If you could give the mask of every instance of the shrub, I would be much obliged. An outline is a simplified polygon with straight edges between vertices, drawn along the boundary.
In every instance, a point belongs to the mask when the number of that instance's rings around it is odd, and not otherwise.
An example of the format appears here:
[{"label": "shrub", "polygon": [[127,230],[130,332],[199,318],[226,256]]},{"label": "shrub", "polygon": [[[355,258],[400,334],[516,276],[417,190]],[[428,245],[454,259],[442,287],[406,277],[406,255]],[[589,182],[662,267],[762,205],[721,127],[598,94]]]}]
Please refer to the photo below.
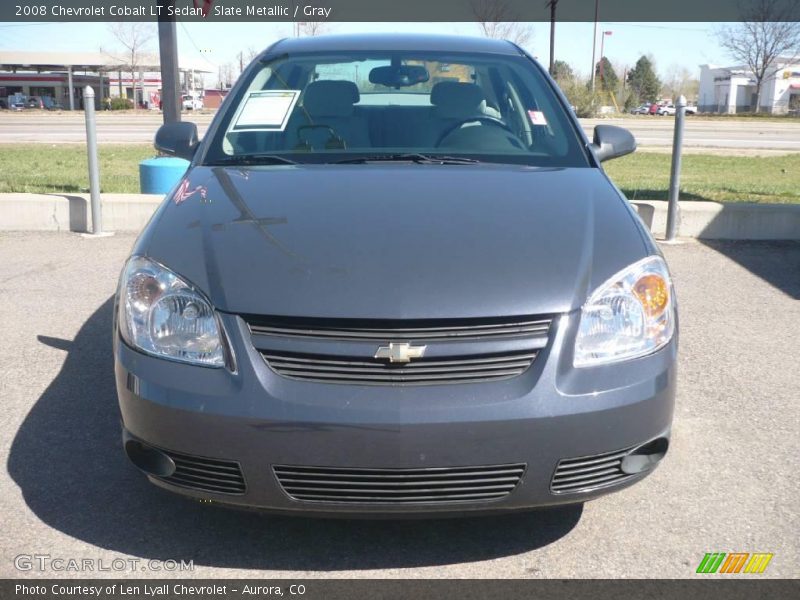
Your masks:
[{"label": "shrub", "polygon": [[133,102],[126,98],[116,97],[110,99],[108,106],[110,110],[128,110],[134,108]]},{"label": "shrub", "polygon": [[577,116],[582,118],[593,117],[596,113],[598,104],[598,100],[589,88],[587,83],[576,77],[564,79],[557,82],[573,107]]}]

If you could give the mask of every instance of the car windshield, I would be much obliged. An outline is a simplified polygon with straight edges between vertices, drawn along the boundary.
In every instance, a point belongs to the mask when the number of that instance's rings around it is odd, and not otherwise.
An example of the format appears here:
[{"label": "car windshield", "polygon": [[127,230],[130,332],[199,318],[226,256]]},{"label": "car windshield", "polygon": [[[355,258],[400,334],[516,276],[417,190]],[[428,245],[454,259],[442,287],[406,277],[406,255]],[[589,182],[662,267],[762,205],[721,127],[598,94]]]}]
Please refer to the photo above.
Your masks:
[{"label": "car windshield", "polygon": [[201,161],[205,164],[368,163],[374,161],[407,161],[449,164],[505,163],[549,167],[587,167],[589,163],[576,127],[539,66],[525,56],[484,53],[454,53],[407,51],[288,54],[262,60],[246,71],[243,79],[224,106]]}]

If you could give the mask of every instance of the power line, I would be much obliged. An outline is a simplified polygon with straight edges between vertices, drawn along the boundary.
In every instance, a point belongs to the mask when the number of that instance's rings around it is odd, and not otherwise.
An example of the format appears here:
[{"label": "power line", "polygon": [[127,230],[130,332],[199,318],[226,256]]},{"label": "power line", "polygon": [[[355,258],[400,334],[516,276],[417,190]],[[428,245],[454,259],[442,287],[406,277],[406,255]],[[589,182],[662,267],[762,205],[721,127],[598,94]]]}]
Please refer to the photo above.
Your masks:
[{"label": "power line", "polygon": [[183,22],[182,21],[178,21],[180,24],[182,29],[188,38],[190,42],[200,56],[208,65],[216,68],[218,66],[213,63],[205,56],[203,52],[200,48],[196,43]]},{"label": "power line", "polygon": [[641,28],[666,30],[683,31],[688,31],[702,33],[707,33],[709,29],[692,28],[686,27],[672,26],[634,23],[624,22],[605,22],[604,24],[619,26],[636,27]]}]

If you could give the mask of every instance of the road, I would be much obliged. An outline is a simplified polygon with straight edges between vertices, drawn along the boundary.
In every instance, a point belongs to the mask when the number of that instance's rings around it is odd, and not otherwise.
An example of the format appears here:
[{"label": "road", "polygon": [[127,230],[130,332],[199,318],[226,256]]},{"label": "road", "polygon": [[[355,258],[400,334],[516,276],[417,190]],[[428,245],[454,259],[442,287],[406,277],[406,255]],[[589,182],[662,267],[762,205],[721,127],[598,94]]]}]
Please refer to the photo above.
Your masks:
[{"label": "road", "polygon": [[[771,121],[705,119],[690,116],[687,122],[685,142],[687,148],[712,152],[732,152],[750,154],[800,152],[800,122],[794,121],[779,122]],[[41,143],[82,143],[85,139],[84,120],[83,113],[15,113],[5,111],[0,113],[0,143],[36,142]],[[152,143],[155,132],[161,122],[160,114],[144,111],[140,114],[124,114],[100,111],[97,116],[98,142],[103,143]],[[593,127],[599,123],[620,125],[628,128],[634,133],[641,148],[666,151],[672,146],[673,122],[671,117],[640,116],[635,118],[582,120],[582,124],[590,138]],[[202,137],[213,115],[207,114],[184,115],[184,119],[196,121]]]},{"label": "road", "polygon": [[[800,320],[800,243],[687,243],[663,248],[674,272],[681,308],[681,343],[678,395],[672,448],[664,462],[650,478],[628,489],[582,506],[520,515],[453,520],[395,521],[314,520],[235,512],[193,503],[151,486],[123,457],[111,362],[111,298],[121,265],[133,242],[131,234],[91,240],[69,233],[0,233],[0,297],[4,350],[0,355],[0,396],[4,405],[0,429],[0,513],[4,517],[0,543],[0,577],[77,576],[81,573],[17,572],[13,565],[15,555],[40,553],[62,558],[123,559],[134,558],[194,561],[194,577],[312,577],[583,578],[692,577],[705,552],[774,552],[774,557],[763,577],[798,577],[800,516],[797,442],[800,425],[797,324]],[[117,571],[89,576],[120,576]],[[154,575],[136,571],[129,576]]]},{"label": "road", "polygon": [[[800,152],[800,121],[792,121],[705,119],[701,117],[689,116],[686,122],[684,143],[687,148],[702,149],[712,153],[722,150],[733,150],[742,153],[760,153],[764,150],[775,152]],[[641,116],[630,118],[587,119],[580,121],[590,139],[593,127],[598,124],[616,125],[630,129],[642,149],[670,149],[673,143],[674,117]]]}]

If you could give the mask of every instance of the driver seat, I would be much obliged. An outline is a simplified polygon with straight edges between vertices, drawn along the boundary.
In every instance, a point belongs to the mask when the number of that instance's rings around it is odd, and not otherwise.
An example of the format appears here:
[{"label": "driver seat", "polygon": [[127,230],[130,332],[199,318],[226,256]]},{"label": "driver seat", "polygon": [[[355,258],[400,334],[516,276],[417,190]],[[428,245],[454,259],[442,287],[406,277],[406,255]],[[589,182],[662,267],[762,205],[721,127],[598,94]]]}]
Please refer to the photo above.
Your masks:
[{"label": "driver seat", "polygon": [[453,81],[441,81],[432,87],[430,100],[433,107],[430,120],[426,128],[426,146],[432,147],[447,130],[470,117],[489,116],[486,111],[486,100],[482,89],[477,84]]}]

